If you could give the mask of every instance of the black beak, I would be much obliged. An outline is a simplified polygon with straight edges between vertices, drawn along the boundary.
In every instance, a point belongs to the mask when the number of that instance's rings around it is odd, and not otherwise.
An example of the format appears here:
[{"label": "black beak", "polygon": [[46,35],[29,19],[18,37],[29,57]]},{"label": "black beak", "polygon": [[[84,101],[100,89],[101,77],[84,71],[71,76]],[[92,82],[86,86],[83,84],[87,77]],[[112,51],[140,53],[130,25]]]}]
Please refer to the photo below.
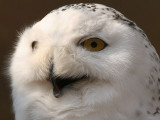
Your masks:
[{"label": "black beak", "polygon": [[51,62],[50,69],[50,80],[52,81],[53,87],[53,92],[55,97],[58,98],[62,95],[62,89],[66,86],[70,84],[72,84],[80,80],[88,78],[88,76],[86,75],[81,76],[79,77],[80,76],[76,77],[66,77],[68,78],[54,75],[53,68],[54,68],[54,64],[52,63]]},{"label": "black beak", "polygon": [[53,91],[55,97],[57,98],[61,96],[61,91],[59,87],[57,86],[56,81],[56,77],[54,76],[53,69],[54,66],[52,62],[50,68],[50,72],[49,76],[50,74],[50,79],[52,83],[54,88]]}]

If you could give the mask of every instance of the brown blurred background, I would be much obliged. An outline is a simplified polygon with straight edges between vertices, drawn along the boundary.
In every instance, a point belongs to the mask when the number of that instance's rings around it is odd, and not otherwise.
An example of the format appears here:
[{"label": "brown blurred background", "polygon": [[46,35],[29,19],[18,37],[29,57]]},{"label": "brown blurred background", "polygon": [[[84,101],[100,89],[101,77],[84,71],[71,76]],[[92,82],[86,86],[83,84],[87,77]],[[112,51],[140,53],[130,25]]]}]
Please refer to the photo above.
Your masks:
[{"label": "brown blurred background", "polygon": [[7,60],[9,56],[13,49],[13,45],[15,42],[17,38],[18,32],[19,32],[26,26],[30,25],[36,21],[40,20],[41,19],[49,12],[54,9],[64,5],[67,4],[85,2],[89,2],[100,3],[114,8],[123,13],[125,16],[134,21],[145,31],[153,45],[154,45],[160,55],[160,36],[159,38],[160,32],[160,0],[84,0],[56,0],[58,1],[50,0],[0,0],[0,120],[14,120],[12,109],[12,103],[10,95],[11,93],[9,78],[6,73],[4,76],[4,72],[7,68]]}]

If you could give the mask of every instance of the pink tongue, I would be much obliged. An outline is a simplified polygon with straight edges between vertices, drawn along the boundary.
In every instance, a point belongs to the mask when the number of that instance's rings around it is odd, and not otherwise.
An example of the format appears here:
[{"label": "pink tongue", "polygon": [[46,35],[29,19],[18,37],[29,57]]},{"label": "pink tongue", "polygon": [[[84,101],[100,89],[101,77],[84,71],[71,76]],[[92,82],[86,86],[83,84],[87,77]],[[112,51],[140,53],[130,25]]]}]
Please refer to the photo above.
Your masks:
[{"label": "pink tongue", "polygon": [[49,77],[45,80],[50,81],[50,77]]}]

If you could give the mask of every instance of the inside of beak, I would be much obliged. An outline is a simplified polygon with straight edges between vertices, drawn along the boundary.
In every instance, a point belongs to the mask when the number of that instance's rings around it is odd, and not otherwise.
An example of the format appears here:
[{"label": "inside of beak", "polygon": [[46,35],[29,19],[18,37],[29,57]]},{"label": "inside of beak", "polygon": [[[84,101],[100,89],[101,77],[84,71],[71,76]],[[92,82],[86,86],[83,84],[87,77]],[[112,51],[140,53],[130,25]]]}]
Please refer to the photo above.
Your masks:
[{"label": "inside of beak", "polygon": [[74,77],[67,77],[57,76],[55,75],[53,69],[54,69],[54,65],[55,64],[51,63],[50,68],[50,76],[49,74],[50,78],[51,82],[52,82],[53,88],[53,92],[55,97],[58,98],[62,95],[62,89],[66,86],[70,84],[72,84],[78,81],[88,78],[88,76],[86,75]]}]

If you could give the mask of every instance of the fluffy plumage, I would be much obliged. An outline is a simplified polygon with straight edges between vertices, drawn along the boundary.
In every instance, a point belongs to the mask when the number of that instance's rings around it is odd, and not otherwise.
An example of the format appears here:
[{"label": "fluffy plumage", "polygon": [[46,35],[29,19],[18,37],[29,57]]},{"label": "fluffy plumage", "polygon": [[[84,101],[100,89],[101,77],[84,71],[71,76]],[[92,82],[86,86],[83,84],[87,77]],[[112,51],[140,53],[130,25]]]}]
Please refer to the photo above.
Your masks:
[{"label": "fluffy plumage", "polygon": [[[143,31],[133,22],[129,20],[120,13],[112,8],[97,4],[82,4],[67,5],[51,12],[40,21],[34,24],[33,26],[26,28],[20,37],[15,48],[15,51],[11,59],[10,70],[10,75],[12,79],[12,93],[14,110],[16,120],[160,120],[160,62],[159,57]],[[85,48],[82,43],[91,38],[98,38],[108,45],[99,51],[91,51]],[[53,92],[57,93],[56,90],[60,93],[56,96]],[[98,44],[93,43],[92,47],[94,47]],[[74,82],[68,81],[72,79],[76,81]],[[59,88],[61,84],[64,88]]]}]

